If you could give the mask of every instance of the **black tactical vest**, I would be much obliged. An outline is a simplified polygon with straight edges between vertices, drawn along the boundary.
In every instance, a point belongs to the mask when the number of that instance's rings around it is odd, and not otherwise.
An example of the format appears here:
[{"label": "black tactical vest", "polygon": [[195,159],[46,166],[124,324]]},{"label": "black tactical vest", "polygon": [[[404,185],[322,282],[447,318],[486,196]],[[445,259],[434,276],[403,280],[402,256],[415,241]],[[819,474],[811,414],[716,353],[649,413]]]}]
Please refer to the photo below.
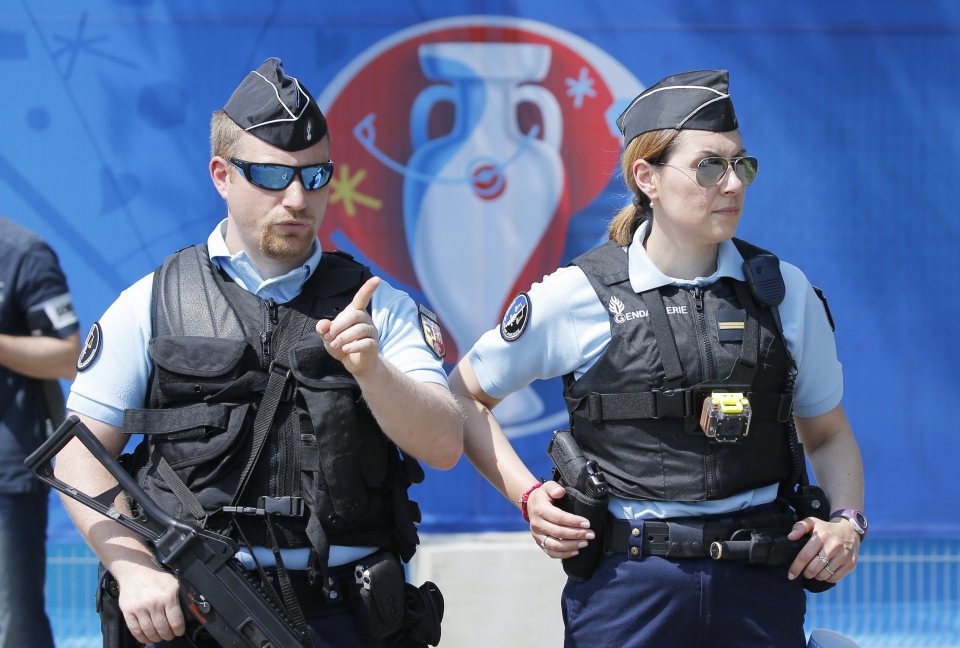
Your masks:
[{"label": "black tactical vest", "polygon": [[[792,412],[792,362],[769,309],[758,307],[744,283],[726,277],[705,288],[687,289],[672,285],[638,294],[632,290],[628,276],[626,252],[612,241],[577,257],[572,263],[583,270],[610,317],[611,340],[602,357],[578,380],[571,374],[563,377],[572,433],[588,459],[594,459],[605,474],[613,494],[631,499],[692,502],[721,499],[747,490],[786,480],[790,476],[791,462],[787,424]],[[703,398],[711,391],[745,391],[754,410],[748,435],[738,443],[720,443],[707,437],[698,425]]]},{"label": "black tactical vest", "polygon": [[418,542],[419,509],[407,496],[407,487],[424,476],[416,460],[404,454],[384,435],[364,402],[358,384],[342,364],[327,353],[314,327],[319,319],[332,318],[347,305],[371,272],[344,254],[326,254],[298,297],[284,305],[264,301],[237,285],[211,263],[205,246],[194,246],[169,256],[154,275],[152,310],[153,335],[148,348],[154,363],[145,408],[125,411],[124,433],[146,435],[132,457],[132,470],[147,493],[174,517],[193,519],[214,530],[236,536],[234,523],[253,544],[271,544],[264,521],[269,517],[280,547],[312,547],[324,565],[330,544],[379,547],[396,550],[408,561]]}]

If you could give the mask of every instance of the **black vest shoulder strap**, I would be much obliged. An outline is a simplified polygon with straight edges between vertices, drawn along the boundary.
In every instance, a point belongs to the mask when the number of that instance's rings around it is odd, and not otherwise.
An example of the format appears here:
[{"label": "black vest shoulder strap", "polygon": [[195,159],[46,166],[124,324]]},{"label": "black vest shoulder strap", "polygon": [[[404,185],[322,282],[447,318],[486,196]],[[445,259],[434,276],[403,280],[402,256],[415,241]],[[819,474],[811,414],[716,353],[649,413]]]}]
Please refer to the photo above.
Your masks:
[{"label": "black vest shoulder strap", "polygon": [[580,267],[592,283],[598,282],[604,286],[614,285],[629,280],[629,274],[627,260],[627,254],[619,244],[614,241],[609,241],[584,253],[572,260],[569,265]]},{"label": "black vest shoulder strap", "polygon": [[203,244],[184,248],[167,257],[154,274],[151,316],[154,337],[168,334],[243,339],[246,335],[240,319],[226,298],[215,298],[223,293],[218,285],[223,280],[216,274],[220,271],[213,267],[210,261],[207,246]]},{"label": "black vest shoulder strap", "polygon": [[732,241],[740,254],[746,260],[761,255],[769,255],[776,258],[776,255],[769,251],[738,238],[733,238]]}]

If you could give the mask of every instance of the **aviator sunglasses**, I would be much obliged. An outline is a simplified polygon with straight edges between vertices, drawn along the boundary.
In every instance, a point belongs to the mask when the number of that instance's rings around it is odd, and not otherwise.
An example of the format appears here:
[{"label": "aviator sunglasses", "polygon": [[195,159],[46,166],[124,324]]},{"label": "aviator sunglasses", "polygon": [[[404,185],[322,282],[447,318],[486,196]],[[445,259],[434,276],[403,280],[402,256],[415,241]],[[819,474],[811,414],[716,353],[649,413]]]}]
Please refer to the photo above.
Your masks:
[{"label": "aviator sunglasses", "polygon": [[268,190],[284,190],[289,186],[296,176],[299,176],[304,189],[308,191],[319,190],[329,183],[333,175],[334,165],[333,161],[316,164],[301,166],[292,166],[277,164],[251,162],[232,157],[228,159],[232,165],[241,170],[245,178],[253,185]]},{"label": "aviator sunglasses", "polygon": [[700,160],[696,167],[682,167],[660,162],[656,165],[681,169],[696,170],[695,178],[698,185],[704,188],[712,187],[721,181],[732,164],[735,173],[743,186],[749,186],[756,178],[758,167],[758,161],[756,157],[743,157],[727,158],[716,156],[711,156]]}]

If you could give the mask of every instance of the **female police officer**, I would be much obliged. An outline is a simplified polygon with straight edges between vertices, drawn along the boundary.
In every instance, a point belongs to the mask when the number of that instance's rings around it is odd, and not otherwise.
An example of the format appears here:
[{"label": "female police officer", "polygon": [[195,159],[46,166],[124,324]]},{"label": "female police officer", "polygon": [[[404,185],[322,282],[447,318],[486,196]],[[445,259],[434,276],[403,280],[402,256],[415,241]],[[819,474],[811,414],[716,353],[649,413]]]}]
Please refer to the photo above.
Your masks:
[{"label": "female police officer", "polygon": [[[482,336],[451,375],[451,388],[468,403],[465,450],[471,461],[503,494],[520,505],[536,542],[549,556],[571,562],[579,553],[596,555],[595,564],[568,581],[561,598],[568,646],[803,646],[804,580],[812,590],[821,580],[834,584],[853,570],[866,520],[862,513],[862,469],[859,450],[841,405],[842,379],[826,306],[799,270],[733,237],[743,209],[745,189],[757,176],[757,159],[745,155],[724,71],[698,71],[669,76],[640,94],[617,120],[624,137],[623,174],[634,200],[611,221],[608,242],[582,255],[515,298],[499,328]],[[586,458],[595,461],[608,486],[607,520],[589,521],[557,507],[566,490],[555,481],[540,484],[518,458],[488,408],[535,379],[563,376],[572,434]],[[805,473],[798,435],[835,514],[806,515],[828,505],[819,498],[809,498],[800,513],[784,504]]]}]

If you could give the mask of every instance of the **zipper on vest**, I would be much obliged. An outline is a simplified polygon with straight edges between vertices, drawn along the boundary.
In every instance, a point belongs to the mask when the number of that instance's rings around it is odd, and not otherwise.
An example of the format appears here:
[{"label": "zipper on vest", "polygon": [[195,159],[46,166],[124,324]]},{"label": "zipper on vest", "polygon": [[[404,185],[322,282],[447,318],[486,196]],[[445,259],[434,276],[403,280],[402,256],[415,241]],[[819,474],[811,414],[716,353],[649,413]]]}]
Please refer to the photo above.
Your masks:
[{"label": "zipper on vest", "polygon": [[713,378],[715,373],[713,353],[707,329],[703,295],[703,289],[699,286],[695,286],[693,292],[696,314],[696,324],[695,324],[703,369],[703,379],[705,380]]},{"label": "zipper on vest", "polygon": [[266,316],[264,324],[264,330],[260,332],[261,351],[264,363],[268,366],[271,361],[271,344],[273,333],[273,327],[277,325],[279,321],[278,312],[278,304],[272,299],[265,301],[266,312]]}]

